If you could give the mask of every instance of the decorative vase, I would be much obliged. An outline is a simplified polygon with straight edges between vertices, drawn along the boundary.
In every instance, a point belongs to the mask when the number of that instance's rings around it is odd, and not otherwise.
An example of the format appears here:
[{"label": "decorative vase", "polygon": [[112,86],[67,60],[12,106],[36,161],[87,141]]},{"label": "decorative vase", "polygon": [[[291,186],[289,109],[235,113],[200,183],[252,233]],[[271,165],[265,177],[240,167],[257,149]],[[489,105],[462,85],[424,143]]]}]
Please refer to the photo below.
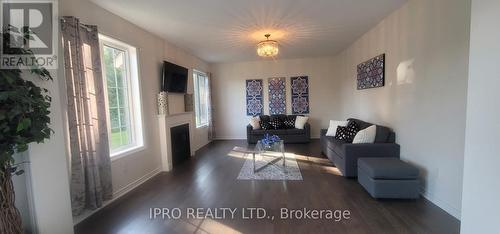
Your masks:
[{"label": "decorative vase", "polygon": [[158,113],[160,115],[167,115],[168,113],[168,97],[167,92],[162,91],[157,95]]}]

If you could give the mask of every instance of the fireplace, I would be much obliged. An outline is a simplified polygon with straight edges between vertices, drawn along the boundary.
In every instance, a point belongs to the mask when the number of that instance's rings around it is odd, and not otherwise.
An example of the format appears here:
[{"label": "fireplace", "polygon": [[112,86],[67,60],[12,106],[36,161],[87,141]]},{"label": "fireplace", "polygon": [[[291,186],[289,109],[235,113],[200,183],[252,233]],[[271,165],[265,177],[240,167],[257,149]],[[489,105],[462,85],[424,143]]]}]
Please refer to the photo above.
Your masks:
[{"label": "fireplace", "polygon": [[161,156],[161,171],[171,171],[175,165],[177,165],[183,162],[193,156],[194,149],[190,142],[194,142],[193,136],[194,116],[194,112],[183,112],[185,113],[180,113],[165,115],[158,115]]},{"label": "fireplace", "polygon": [[172,163],[173,167],[174,167],[189,159],[191,155],[190,142],[189,129],[189,124],[184,124],[170,128],[171,149],[172,155]]}]

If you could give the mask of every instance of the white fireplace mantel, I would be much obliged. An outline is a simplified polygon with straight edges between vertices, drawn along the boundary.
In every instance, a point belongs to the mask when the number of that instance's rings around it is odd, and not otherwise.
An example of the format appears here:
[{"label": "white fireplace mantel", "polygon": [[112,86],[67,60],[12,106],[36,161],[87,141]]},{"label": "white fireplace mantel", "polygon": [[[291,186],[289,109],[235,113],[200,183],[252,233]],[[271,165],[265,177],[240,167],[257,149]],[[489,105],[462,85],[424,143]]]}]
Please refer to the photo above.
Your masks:
[{"label": "white fireplace mantel", "polygon": [[193,121],[193,112],[184,112],[180,113],[166,115],[158,115],[160,139],[161,153],[161,157],[162,171],[168,171],[172,170],[173,166],[172,161],[172,157],[170,133],[170,128],[181,125],[185,124],[189,124],[189,132],[190,142],[191,156],[195,155],[194,154],[193,141],[194,143],[193,135],[194,137],[193,126],[194,128]]}]

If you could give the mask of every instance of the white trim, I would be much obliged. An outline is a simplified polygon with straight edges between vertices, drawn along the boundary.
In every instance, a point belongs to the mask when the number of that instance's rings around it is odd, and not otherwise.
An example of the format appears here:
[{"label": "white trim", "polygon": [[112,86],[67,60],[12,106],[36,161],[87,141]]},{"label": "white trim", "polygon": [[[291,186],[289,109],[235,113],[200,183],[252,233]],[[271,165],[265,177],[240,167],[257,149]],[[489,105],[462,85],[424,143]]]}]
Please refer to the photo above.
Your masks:
[{"label": "white trim", "polygon": [[[193,75],[192,73],[193,81],[193,95],[195,119],[195,126],[197,129],[207,127],[209,126],[208,120],[210,113],[208,101],[209,101],[208,93],[209,89],[208,84],[209,86],[209,80],[207,73],[206,73],[193,69]],[[200,90],[199,91],[200,86],[198,83],[200,78],[203,78],[203,83],[204,83],[203,87],[205,88],[205,94],[203,98],[206,99],[207,104],[204,109],[205,109],[206,115],[206,120],[207,122],[202,123],[198,123],[198,119],[202,119],[197,117],[200,113],[199,114],[200,104],[200,99],[201,97],[199,96]]]},{"label": "white trim", "polygon": [[105,202],[104,202],[102,206],[94,210],[86,212],[78,216],[73,218],[73,225],[76,225],[81,222],[88,218],[100,210],[107,206],[121,197],[139,186],[152,178],[157,175],[161,172],[161,167],[159,167],[138,179],[121,188],[117,191],[113,193],[113,197],[112,199]]},{"label": "white trim", "polygon": [[144,146],[133,146],[135,147],[130,147],[124,150],[116,152],[110,155],[111,161],[114,161],[127,156],[140,152],[146,149],[146,147]]},{"label": "white trim", "polygon": [[207,123],[203,124],[202,124],[198,126],[196,126],[197,129],[206,128],[208,128],[209,124]]},{"label": "white trim", "polygon": [[136,180],[123,187],[115,192],[113,192],[113,196],[114,198],[113,200],[118,198],[124,195],[137,187],[153,177],[161,172],[161,167],[157,167],[157,168],[153,170],[147,174]]},{"label": "white trim", "polygon": [[[130,123],[130,135],[132,143],[123,147],[112,150],[110,148],[110,158],[113,160],[123,157],[142,150],[146,148],[144,129],[143,130],[144,122],[141,100],[142,100],[141,84],[139,74],[140,65],[139,62],[137,48],[124,42],[99,33],[100,53],[102,58],[104,46],[106,46],[124,51],[126,67],[126,79],[128,104]],[[104,78],[103,83],[105,94],[105,102],[108,125],[108,132],[109,142],[112,136],[111,131],[111,123],[109,114],[107,82]],[[105,73],[105,66],[103,57],[101,60],[101,65],[104,75]]]},{"label": "white trim", "polygon": [[172,161],[172,152],[170,134],[170,129],[173,127],[185,124],[189,124],[189,132],[191,157],[193,157],[195,153],[195,148],[194,144],[195,140],[195,129],[192,115],[188,113],[187,114],[171,116],[165,115],[158,115],[159,135],[160,141],[161,159],[162,171],[168,171],[172,170],[173,166]]},{"label": "white trim", "polygon": [[[247,138],[247,136],[218,136],[213,140],[246,140]],[[311,136],[311,139],[319,140],[320,138],[319,136],[315,137],[317,136]]]},{"label": "white trim", "polygon": [[236,137],[226,136],[218,136],[214,139],[217,140],[247,140],[247,136],[240,136]]}]

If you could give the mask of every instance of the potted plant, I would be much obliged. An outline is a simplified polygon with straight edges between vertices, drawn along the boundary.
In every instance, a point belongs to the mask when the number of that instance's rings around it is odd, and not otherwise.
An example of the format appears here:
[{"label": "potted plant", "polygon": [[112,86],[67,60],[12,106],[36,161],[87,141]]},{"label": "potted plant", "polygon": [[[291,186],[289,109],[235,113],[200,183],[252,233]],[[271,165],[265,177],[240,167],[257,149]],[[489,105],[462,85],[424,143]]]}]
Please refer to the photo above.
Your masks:
[{"label": "potted plant", "polygon": [[[51,98],[48,94],[48,90],[38,87],[32,82],[22,78],[24,72],[28,72],[45,80],[52,80],[50,73],[44,68],[35,65],[26,69],[17,68],[13,69],[0,69],[0,233],[23,233],[23,228],[20,214],[15,205],[15,196],[13,184],[11,179],[13,174],[22,174],[22,171],[18,171],[14,165],[16,153],[22,152],[28,150],[28,144],[35,142],[40,143],[49,138],[52,132],[49,126],[50,122],[49,113]],[[31,32],[27,28],[23,28],[22,32],[11,26],[0,31],[3,43],[2,48],[4,49],[3,53],[30,56],[34,56],[32,51],[22,48],[12,48],[8,45],[17,45],[32,39]]]}]

